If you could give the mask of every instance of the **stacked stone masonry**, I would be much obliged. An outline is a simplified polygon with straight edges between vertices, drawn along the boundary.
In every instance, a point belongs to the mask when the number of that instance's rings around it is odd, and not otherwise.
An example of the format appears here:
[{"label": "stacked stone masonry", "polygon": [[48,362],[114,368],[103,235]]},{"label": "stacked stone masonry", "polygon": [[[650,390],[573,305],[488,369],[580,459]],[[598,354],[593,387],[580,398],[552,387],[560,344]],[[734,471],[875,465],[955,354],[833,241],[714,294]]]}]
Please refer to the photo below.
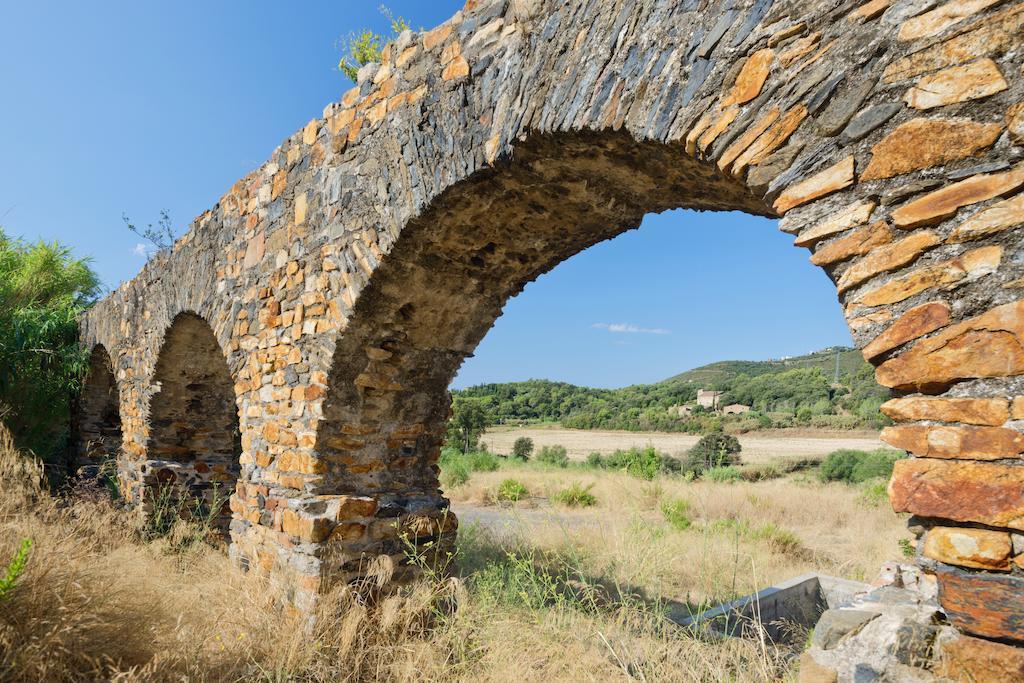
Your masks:
[{"label": "stacked stone masonry", "polygon": [[[894,509],[915,515],[922,564],[938,576],[941,603],[958,629],[977,637],[1024,644],[1024,73],[1024,3],[993,0],[894,0],[802,2],[798,0],[472,0],[451,20],[428,32],[402,34],[384,50],[381,64],[363,66],[356,86],[274,150],[268,162],[237,182],[177,243],[83,317],[82,336],[94,353],[96,376],[83,397],[83,441],[108,443],[115,428],[123,435],[117,455],[122,485],[141,504],[161,486],[176,483],[208,498],[213,481],[231,485],[231,553],[241,564],[292,578],[300,605],[333,582],[358,580],[372,561],[388,556],[402,579],[407,542],[451,543],[457,525],[439,488],[437,462],[449,406],[446,386],[514,294],[569,256],[638,225],[645,214],[681,207],[781,216],[780,224],[831,278],[856,341],[894,397],[883,409],[896,421],[883,438],[916,456],[898,464],[889,489]],[[99,420],[111,395],[119,402],[119,418]],[[100,375],[108,362],[116,383],[106,388]]]}]

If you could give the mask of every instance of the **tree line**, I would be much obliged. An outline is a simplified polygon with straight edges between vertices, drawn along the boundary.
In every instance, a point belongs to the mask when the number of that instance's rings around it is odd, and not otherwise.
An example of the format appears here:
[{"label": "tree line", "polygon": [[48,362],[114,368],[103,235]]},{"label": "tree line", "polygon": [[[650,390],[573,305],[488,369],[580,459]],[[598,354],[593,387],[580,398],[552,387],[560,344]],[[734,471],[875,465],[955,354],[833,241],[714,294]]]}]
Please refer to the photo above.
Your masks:
[{"label": "tree line", "polygon": [[[888,396],[888,390],[876,384],[871,366],[861,360],[853,370],[842,373],[837,382],[820,367],[773,368],[770,364],[736,363],[744,370],[735,374],[721,373],[711,382],[681,377],[654,384],[636,385],[618,389],[597,389],[544,380],[479,385],[452,392],[457,407],[472,401],[476,406],[472,409],[489,424],[557,422],[569,428],[671,431],[701,433],[720,431],[724,423],[741,423],[745,430],[802,425],[837,428],[880,427],[888,422],[878,409]],[[719,405],[740,404],[753,408],[750,413],[727,417],[695,406],[689,415],[681,415],[678,407],[695,402],[698,389],[712,389],[723,392]]]}]

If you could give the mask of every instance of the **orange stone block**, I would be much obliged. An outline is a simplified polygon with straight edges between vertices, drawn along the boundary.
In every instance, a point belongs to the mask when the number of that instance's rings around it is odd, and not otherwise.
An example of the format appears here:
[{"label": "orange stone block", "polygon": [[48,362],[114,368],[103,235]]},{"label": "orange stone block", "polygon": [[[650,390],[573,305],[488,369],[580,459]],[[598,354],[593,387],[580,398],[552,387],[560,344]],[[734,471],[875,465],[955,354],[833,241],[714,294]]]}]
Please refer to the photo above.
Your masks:
[{"label": "orange stone block", "polygon": [[854,159],[852,155],[841,160],[832,166],[787,188],[775,201],[773,205],[776,211],[782,214],[795,207],[850,186],[854,181]]},{"label": "orange stone block", "polygon": [[848,320],[848,324],[852,331],[857,332],[871,326],[887,322],[892,319],[892,314],[887,310],[882,310]]},{"label": "orange stone block", "polygon": [[923,457],[959,459],[992,460],[1014,458],[1024,452],[1024,435],[1012,429],[997,427],[906,425],[885,427],[880,436],[881,440],[892,446]]},{"label": "orange stone block", "polygon": [[348,496],[341,496],[338,510],[337,519],[342,520],[357,518],[372,517],[377,511],[378,507],[378,503],[376,499],[372,497]]},{"label": "orange stone block", "polygon": [[998,203],[979,212],[965,221],[955,229],[949,240],[953,242],[963,242],[984,237],[1016,227],[1024,224],[1024,193]]},{"label": "orange stone block", "polygon": [[459,56],[446,67],[444,69],[442,73],[442,78],[447,81],[464,77],[469,74],[469,66],[465,59],[461,56]]},{"label": "orange stone block", "polygon": [[312,145],[316,140],[319,129],[319,121],[316,119],[312,120],[304,127],[302,140],[304,145]]},{"label": "orange stone block", "polygon": [[811,51],[816,46],[820,39],[820,33],[815,32],[793,42],[783,51],[779,55],[779,61],[783,68],[788,67],[797,60]]},{"label": "orange stone block", "polygon": [[1013,376],[1024,373],[1024,300],[995,307],[982,315],[949,327],[933,337],[921,341],[900,355],[885,362],[876,370],[876,380],[884,386],[902,389],[926,389],[945,386],[958,379]]},{"label": "orange stone block", "polygon": [[951,0],[937,8],[907,20],[901,26],[898,36],[901,41],[910,41],[935,35],[994,4],[997,4],[1003,0]]},{"label": "orange stone block", "polygon": [[752,100],[758,96],[770,72],[772,63],[774,59],[774,49],[764,48],[751,54],[744,63],[729,94],[721,104],[722,108],[736,104],[743,104]]},{"label": "orange stone block", "polygon": [[862,229],[854,231],[845,236],[820,247],[813,254],[810,259],[812,263],[819,266],[842,261],[854,256],[866,254],[875,247],[890,243],[892,239],[892,234],[884,219]]},{"label": "orange stone block", "polygon": [[1024,27],[1024,5],[1017,4],[974,23],[956,36],[922,49],[894,62],[885,69],[884,82],[891,83],[950,66],[970,61],[985,55],[998,54],[1017,44],[1021,31]]},{"label": "orange stone block", "polygon": [[853,303],[868,306],[877,306],[895,303],[906,299],[929,288],[953,285],[965,279],[975,277],[994,272],[1000,264],[1003,251],[1002,246],[990,246],[969,251],[954,259],[921,268],[901,277],[895,278],[877,288],[868,291],[855,298]]},{"label": "orange stone block", "polygon": [[881,15],[891,4],[893,0],[872,0],[862,5],[847,15],[847,19],[853,21],[867,21],[875,18]]},{"label": "orange stone block", "polygon": [[452,26],[449,24],[445,24],[423,34],[423,45],[426,52],[441,44],[452,34]]},{"label": "orange stone block", "polygon": [[893,399],[882,405],[881,410],[884,414],[896,421],[905,421],[924,420],[942,422],[955,422],[986,426],[999,426],[1004,424],[1010,416],[1008,399],[1002,398],[949,398],[914,396]]},{"label": "orange stone block", "polygon": [[731,107],[722,113],[707,129],[699,138],[697,142],[698,149],[703,152],[711,145],[718,136],[728,128],[736,118],[739,111],[738,107]]},{"label": "orange stone block", "polygon": [[897,460],[889,487],[890,499],[895,512],[907,512],[921,516],[983,524],[988,526],[1024,530],[1024,496],[1020,495],[1024,487],[1024,468],[993,463],[921,458]]},{"label": "orange stone block", "polygon": [[984,124],[965,119],[936,119],[916,118],[899,125],[887,136],[873,147],[871,161],[859,178],[864,181],[890,177],[972,156],[981,150],[991,146],[998,138],[1002,130],[1002,124]]},{"label": "orange stone block", "polygon": [[807,30],[807,26],[805,22],[800,22],[780,30],[768,38],[768,46],[773,47],[795,36],[799,35]]},{"label": "orange stone block", "polygon": [[856,202],[841,210],[828,220],[804,231],[793,241],[796,246],[805,247],[812,246],[820,240],[832,235],[867,222],[877,203],[871,200]]},{"label": "orange stone block", "polygon": [[1020,600],[1024,592],[1024,578],[1012,575],[971,572],[951,567],[939,565],[936,570],[939,603],[945,612],[951,624],[961,631],[990,638],[1003,638],[1018,642],[1024,642],[1024,600]]},{"label": "orange stone block", "polygon": [[805,105],[797,105],[785,113],[782,117],[763,133],[741,154],[736,158],[731,173],[738,178],[749,166],[758,164],[765,159],[788,140],[790,136],[794,133],[809,113]]},{"label": "orange stone block", "polygon": [[777,107],[773,107],[749,128],[727,148],[723,152],[717,163],[719,169],[727,172],[732,163],[762,135],[778,118],[781,110]]},{"label": "orange stone block", "polygon": [[943,327],[950,322],[950,308],[945,302],[931,302],[910,309],[906,312],[889,327],[865,346],[862,352],[865,359],[870,361],[878,356],[911,340],[918,338]]},{"label": "orange stone block", "polygon": [[1010,534],[1006,532],[981,529],[949,527],[933,527],[927,532],[923,551],[925,556],[937,561],[958,566],[998,571],[1008,571],[1011,567],[1010,557],[1012,550]]},{"label": "orange stone block", "polygon": [[940,243],[938,236],[930,231],[922,231],[913,234],[897,242],[877,248],[862,258],[854,262],[843,273],[837,283],[837,289],[840,294],[857,285],[879,274],[897,269],[914,261],[925,251]]},{"label": "orange stone block", "polygon": [[913,108],[924,110],[970,100],[981,99],[1007,89],[1008,85],[994,62],[989,57],[963,65],[950,67],[939,72],[923,77],[906,93],[904,100]]},{"label": "orange stone block", "polygon": [[1011,139],[1018,143],[1024,142],[1024,102],[1020,102],[1013,105],[1007,110],[1006,119],[1007,128]]},{"label": "orange stone block", "polygon": [[891,217],[897,227],[907,229],[939,222],[955,214],[960,208],[996,197],[1017,190],[1024,185],[1024,163],[1012,169],[1002,173],[983,175],[976,175],[943,188],[908,203],[893,212]]},{"label": "orange stone block", "polygon": [[969,681],[973,683],[1001,683],[1024,680],[1024,648],[1017,647],[959,634],[954,640],[940,639],[937,644],[937,663],[934,670],[936,675],[955,681]]}]

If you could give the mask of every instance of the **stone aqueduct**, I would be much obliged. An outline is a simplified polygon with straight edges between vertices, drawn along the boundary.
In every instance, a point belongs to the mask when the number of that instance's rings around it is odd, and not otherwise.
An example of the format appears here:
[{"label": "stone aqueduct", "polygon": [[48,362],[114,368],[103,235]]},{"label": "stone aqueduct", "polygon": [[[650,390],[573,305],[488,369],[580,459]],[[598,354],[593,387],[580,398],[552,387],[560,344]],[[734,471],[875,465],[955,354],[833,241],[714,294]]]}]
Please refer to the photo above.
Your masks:
[{"label": "stone aqueduct", "polygon": [[584,248],[637,226],[644,214],[680,207],[773,215],[834,281],[854,338],[894,396],[884,409],[896,422],[884,439],[916,456],[898,464],[889,489],[895,510],[913,513],[924,534],[919,558],[938,577],[941,603],[960,630],[985,638],[1024,643],[1024,104],[1024,4],[985,0],[722,0],[472,0],[451,20],[428,33],[404,33],[384,50],[382,64],[363,67],[357,85],[274,151],[269,161],[236,183],[173,247],[84,316],[82,334],[94,358],[80,410],[82,452],[92,457],[116,453],[123,489],[136,502],[170,482],[212,502],[218,491],[232,493],[222,515],[237,562],[288,577],[300,605],[333,582],[357,580],[373,557],[391,556],[403,578],[403,537],[450,543],[457,527],[438,485],[437,461],[450,404],[446,386],[511,298],[533,279]]}]

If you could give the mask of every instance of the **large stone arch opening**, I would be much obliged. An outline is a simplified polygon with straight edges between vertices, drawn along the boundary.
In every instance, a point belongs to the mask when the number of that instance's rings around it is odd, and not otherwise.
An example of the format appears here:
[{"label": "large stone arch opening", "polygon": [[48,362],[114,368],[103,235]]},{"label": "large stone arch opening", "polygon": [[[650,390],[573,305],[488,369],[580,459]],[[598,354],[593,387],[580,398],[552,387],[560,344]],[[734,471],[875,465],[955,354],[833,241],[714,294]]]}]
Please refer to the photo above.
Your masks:
[{"label": "large stone arch opening", "polygon": [[[385,552],[400,564],[404,558],[403,540],[383,536],[391,515],[413,518],[425,542],[453,534],[455,522],[438,493],[437,464],[449,410],[448,386],[461,365],[492,326],[508,300],[536,278],[585,248],[639,226],[645,214],[680,208],[742,211],[768,217],[776,213],[743,185],[714,166],[688,157],[684,145],[638,141],[626,132],[538,135],[517,146],[510,157],[448,190],[409,225],[358,302],[350,327],[336,349],[316,447],[328,465],[322,481],[323,493],[374,495],[386,515],[370,523],[370,533],[362,539],[367,556]],[[343,570],[358,573],[358,564],[350,562]]]},{"label": "large stone arch opening", "polygon": [[116,459],[122,447],[122,429],[120,411],[120,395],[110,355],[102,344],[97,344],[90,353],[88,369],[77,406],[76,422],[77,432],[77,466],[100,468]]},{"label": "large stone arch opening", "polygon": [[183,514],[211,515],[215,527],[226,536],[230,519],[229,500],[241,470],[240,464],[241,446],[238,414],[231,375],[223,352],[210,326],[196,314],[185,312],[175,317],[164,339],[156,365],[153,381],[156,391],[150,401],[147,459],[142,468],[142,476],[151,496],[167,487],[174,487]]}]

